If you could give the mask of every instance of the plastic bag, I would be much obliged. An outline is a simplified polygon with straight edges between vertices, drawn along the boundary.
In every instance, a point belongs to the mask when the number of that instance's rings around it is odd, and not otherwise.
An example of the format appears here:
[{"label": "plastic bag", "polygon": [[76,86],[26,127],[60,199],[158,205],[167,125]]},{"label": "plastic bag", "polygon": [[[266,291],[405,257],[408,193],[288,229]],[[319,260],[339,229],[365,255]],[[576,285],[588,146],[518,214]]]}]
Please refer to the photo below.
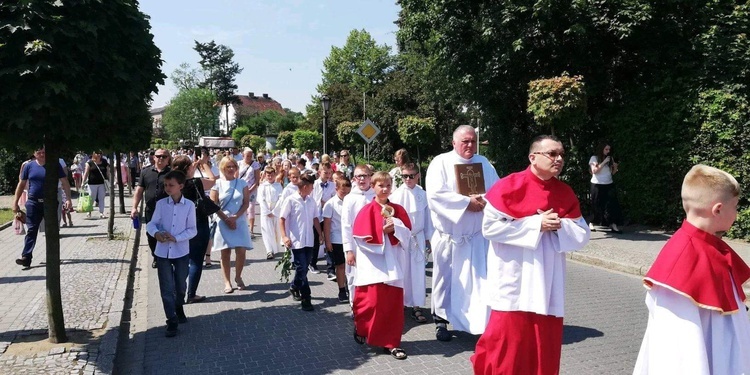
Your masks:
[{"label": "plastic bag", "polygon": [[76,211],[83,213],[93,212],[93,203],[90,195],[85,193],[82,193],[80,197],[78,199],[77,207]]}]

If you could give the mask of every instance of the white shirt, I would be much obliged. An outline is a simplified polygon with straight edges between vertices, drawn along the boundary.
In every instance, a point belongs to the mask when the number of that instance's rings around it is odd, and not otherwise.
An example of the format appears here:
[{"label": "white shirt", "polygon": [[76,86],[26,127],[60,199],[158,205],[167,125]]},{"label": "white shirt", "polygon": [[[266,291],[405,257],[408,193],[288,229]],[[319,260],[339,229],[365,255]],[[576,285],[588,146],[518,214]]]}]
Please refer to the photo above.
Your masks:
[{"label": "white shirt", "polygon": [[327,201],[336,195],[335,183],[329,180],[325,188],[320,185],[324,182],[319,179],[316,179],[314,185],[314,187],[312,195],[315,200],[317,206],[319,210],[319,220],[322,220],[322,215],[323,207]]},{"label": "white shirt", "polygon": [[[609,163],[605,164],[607,165],[602,165],[601,169],[596,174],[592,174],[591,183],[605,185],[612,184],[613,180],[611,170]],[[598,163],[597,156],[592,156],[589,162],[589,166],[596,166]]]},{"label": "white shirt", "polygon": [[158,232],[164,231],[170,233],[176,240],[176,242],[157,242],[155,253],[157,257],[173,259],[189,255],[189,240],[197,234],[195,210],[195,206],[193,202],[182,196],[179,202],[175,203],[171,197],[167,197],[157,201],[152,218],[147,225],[147,232],[153,237]]},{"label": "white shirt", "polygon": [[336,195],[327,202],[326,203],[323,208],[322,217],[330,219],[331,225],[330,242],[333,244],[342,244],[341,217],[343,206],[343,200]]},{"label": "white shirt", "polygon": [[298,249],[314,246],[313,227],[314,219],[317,219],[317,211],[313,197],[308,196],[303,199],[299,194],[295,194],[286,199],[281,208],[279,217],[285,219],[286,234],[292,242],[292,249]]}]

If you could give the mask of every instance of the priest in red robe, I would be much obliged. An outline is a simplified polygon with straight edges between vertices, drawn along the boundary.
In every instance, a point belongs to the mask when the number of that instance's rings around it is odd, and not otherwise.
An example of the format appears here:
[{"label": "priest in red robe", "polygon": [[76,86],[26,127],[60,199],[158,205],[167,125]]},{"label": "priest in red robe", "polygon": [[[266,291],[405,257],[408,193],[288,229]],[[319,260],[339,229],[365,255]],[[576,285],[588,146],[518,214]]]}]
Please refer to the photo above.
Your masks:
[{"label": "priest in red robe", "polygon": [[553,136],[542,135],[534,139],[529,152],[530,165],[526,170],[512,174],[498,181],[485,196],[488,205],[484,209],[483,234],[490,243],[487,262],[487,285],[484,296],[492,311],[487,328],[477,343],[475,353],[471,358],[475,374],[558,374],[559,368],[563,327],[563,311],[565,276],[565,253],[580,249],[588,242],[590,235],[587,223],[582,217],[578,201],[572,189],[557,178],[563,169],[565,153],[562,143]]}]

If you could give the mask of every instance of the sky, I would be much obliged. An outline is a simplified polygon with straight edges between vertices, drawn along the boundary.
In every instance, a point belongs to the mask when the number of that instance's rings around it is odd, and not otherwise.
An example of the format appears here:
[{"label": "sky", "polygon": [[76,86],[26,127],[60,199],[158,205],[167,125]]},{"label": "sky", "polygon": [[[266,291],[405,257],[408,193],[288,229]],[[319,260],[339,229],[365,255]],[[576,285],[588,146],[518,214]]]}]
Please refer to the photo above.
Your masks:
[{"label": "sky", "polygon": [[[257,96],[266,93],[284,107],[303,113],[312,96],[317,94],[315,88],[321,82],[323,61],[330,53],[332,46],[342,47],[352,29],[366,29],[379,45],[387,44],[396,52],[395,41],[396,21],[400,7],[391,0],[140,0],[140,10],[149,16],[155,43],[162,50],[162,72],[168,77],[183,61],[195,68],[199,67],[199,55],[194,50],[194,41],[207,42],[213,40],[232,49],[235,54],[234,60],[245,70],[235,78],[239,94],[247,95],[251,91]],[[178,91],[168,78],[155,96],[151,107],[165,106]]]}]

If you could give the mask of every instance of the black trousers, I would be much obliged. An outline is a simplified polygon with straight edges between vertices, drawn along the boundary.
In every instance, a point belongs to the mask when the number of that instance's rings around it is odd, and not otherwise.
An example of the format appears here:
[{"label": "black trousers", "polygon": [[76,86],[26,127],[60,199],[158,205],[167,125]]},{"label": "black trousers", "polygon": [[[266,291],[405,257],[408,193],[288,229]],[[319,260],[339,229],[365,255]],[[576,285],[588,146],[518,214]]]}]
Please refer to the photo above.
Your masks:
[{"label": "black trousers", "polygon": [[592,182],[590,191],[592,210],[592,216],[590,222],[597,225],[608,226],[612,224],[622,225],[622,217],[619,202],[617,197],[615,184],[593,184]]}]

